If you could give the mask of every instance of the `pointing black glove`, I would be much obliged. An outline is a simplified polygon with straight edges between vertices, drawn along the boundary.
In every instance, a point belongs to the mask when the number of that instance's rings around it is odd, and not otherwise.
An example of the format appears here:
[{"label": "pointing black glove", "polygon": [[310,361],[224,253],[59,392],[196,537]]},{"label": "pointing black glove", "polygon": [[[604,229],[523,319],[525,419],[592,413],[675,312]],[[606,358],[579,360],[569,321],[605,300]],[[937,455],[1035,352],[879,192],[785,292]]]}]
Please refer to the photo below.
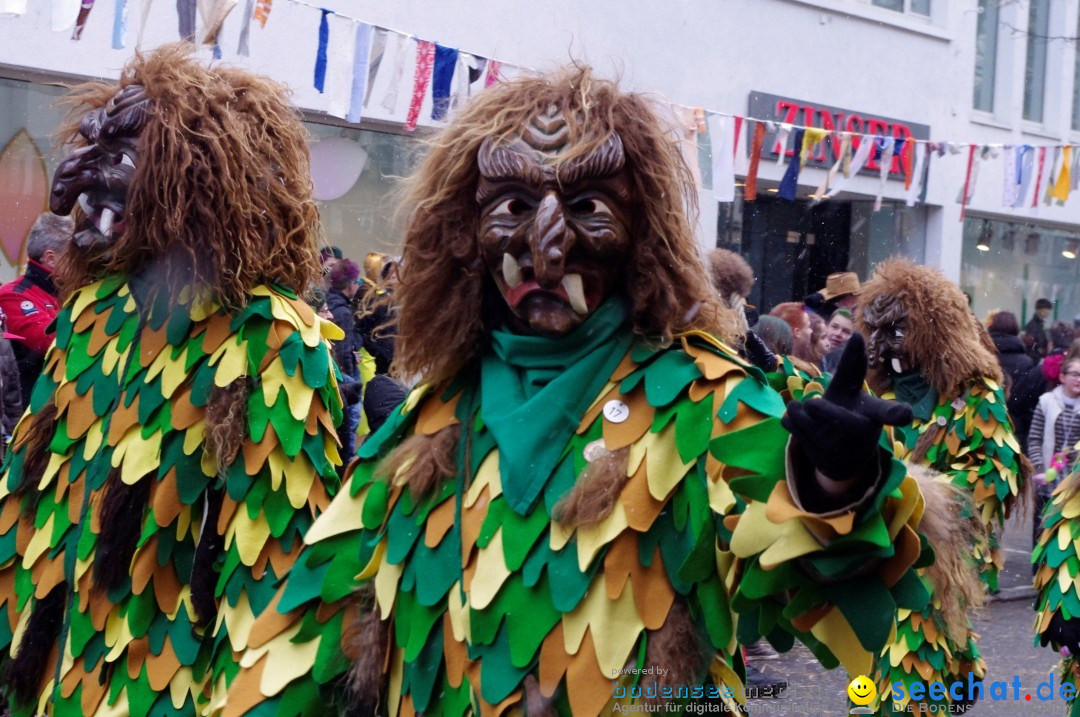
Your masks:
[{"label": "pointing black glove", "polygon": [[838,485],[831,493],[842,492],[846,495],[862,495],[876,475],[877,448],[883,425],[902,425],[912,422],[912,411],[906,404],[874,398],[862,390],[867,368],[867,360],[863,338],[857,332],[849,340],[841,357],[836,371],[823,397],[789,404],[781,423],[792,435],[794,445],[824,477]]}]

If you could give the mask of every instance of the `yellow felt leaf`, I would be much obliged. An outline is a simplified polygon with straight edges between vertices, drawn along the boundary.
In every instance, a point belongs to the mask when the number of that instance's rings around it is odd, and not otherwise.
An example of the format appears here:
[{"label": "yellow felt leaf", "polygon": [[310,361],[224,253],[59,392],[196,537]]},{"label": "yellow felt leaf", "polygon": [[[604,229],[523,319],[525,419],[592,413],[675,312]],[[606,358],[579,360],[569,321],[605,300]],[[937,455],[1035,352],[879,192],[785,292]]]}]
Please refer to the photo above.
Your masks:
[{"label": "yellow felt leaf", "polygon": [[85,460],[90,460],[97,455],[104,440],[105,434],[102,429],[103,423],[99,420],[95,424],[86,434],[83,446],[83,456]]},{"label": "yellow felt leaf", "polygon": [[761,555],[760,560],[761,566],[765,569],[769,569],[789,560],[822,550],[822,546],[805,527],[803,523],[796,519],[791,519],[778,526],[778,534],[776,539]]},{"label": "yellow felt leaf", "polygon": [[173,679],[169,682],[170,700],[175,710],[181,710],[184,706],[187,697],[192,690],[188,686],[195,687],[195,683],[191,667],[181,667],[177,672]]},{"label": "yellow felt leaf", "polygon": [[839,660],[849,674],[855,675],[868,674],[873,664],[873,654],[862,648],[858,638],[852,630],[849,624],[838,609],[833,608],[811,628],[811,632],[816,638],[827,646]]},{"label": "yellow felt leaf", "polygon": [[44,526],[33,534],[27,546],[26,551],[23,557],[23,567],[29,570],[34,564],[40,556],[44,554],[50,547],[50,541],[53,530],[54,519],[54,515],[50,514]]},{"label": "yellow felt leaf", "polygon": [[1062,509],[1062,516],[1066,519],[1072,519],[1080,516],[1080,494],[1079,494],[1066,502]]},{"label": "yellow felt leaf", "polygon": [[464,643],[470,638],[469,623],[469,611],[465,606],[462,597],[460,580],[452,587],[448,596],[448,611],[450,618],[452,633],[456,641]]},{"label": "yellow felt leaf", "polygon": [[301,372],[297,371],[292,377],[283,371],[283,385],[286,391],[291,415],[298,421],[305,421],[308,415],[314,395],[314,391],[307,384],[301,376]]},{"label": "yellow felt leaf", "polygon": [[188,374],[185,368],[188,350],[186,346],[176,359],[171,359],[171,350],[162,350],[155,362],[163,357],[167,359],[162,372],[161,383],[162,394],[166,399],[170,399],[187,378]]},{"label": "yellow felt leaf", "polygon": [[596,555],[603,547],[611,542],[629,526],[623,502],[615,502],[615,507],[608,516],[599,522],[580,526],[577,531],[578,535],[577,547],[578,551],[579,567],[582,572],[586,572],[589,566]]},{"label": "yellow felt leaf", "polygon": [[396,595],[400,578],[403,571],[403,566],[399,564],[389,564],[384,554],[375,577],[375,582],[376,599],[382,615],[389,615],[392,609]]},{"label": "yellow felt leaf", "polygon": [[778,526],[769,521],[766,517],[766,505],[759,501],[752,501],[747,507],[740,517],[732,536],[730,548],[733,554],[741,558],[746,558],[762,552],[778,537]]},{"label": "yellow felt leaf", "polygon": [[376,576],[378,570],[382,562],[386,548],[386,542],[384,538],[377,544],[373,553],[367,564],[359,574],[354,578],[357,582],[370,579]]},{"label": "yellow felt leaf", "polygon": [[97,301],[96,293],[100,287],[102,282],[99,280],[78,290],[68,302],[72,303],[71,318],[73,322],[78,319],[85,309]]},{"label": "yellow felt leaf", "polygon": [[133,430],[128,432],[120,442],[113,456],[112,463],[113,467],[121,467],[121,481],[128,485],[133,485],[144,476],[157,469],[160,464],[160,451],[162,435],[161,431],[156,431],[147,438],[143,439],[139,430]]},{"label": "yellow felt leaf", "polygon": [[331,321],[318,317],[318,324],[321,335],[329,341],[339,341],[345,338],[344,332]]},{"label": "yellow felt leaf", "polygon": [[646,476],[650,494],[657,500],[664,500],[690,469],[692,463],[684,464],[679,456],[674,435],[676,422],[670,421],[660,433],[646,432],[638,441],[631,445],[628,463],[628,474],[633,475],[640,466],[643,456],[646,462]]},{"label": "yellow felt leaf", "polygon": [[186,455],[191,455],[202,447],[205,439],[206,424],[204,419],[201,419],[186,430],[184,437],[183,450]]},{"label": "yellow felt leaf", "polygon": [[230,643],[234,652],[242,652],[248,645],[251,630],[256,619],[245,591],[241,591],[240,596],[235,606],[230,605],[228,600],[223,600],[219,610],[216,633],[220,635],[220,627],[225,624]]},{"label": "yellow felt leaf", "polygon": [[628,583],[617,599],[610,600],[603,585],[604,577],[598,574],[584,598],[573,611],[563,617],[564,645],[568,654],[578,654],[587,627],[591,630],[598,663],[604,676],[614,675],[615,671],[624,666],[645,626],[638,613],[633,595],[632,583]]},{"label": "yellow felt leaf", "polygon": [[51,483],[53,478],[57,476],[61,467],[67,460],[66,456],[54,453],[51,453],[47,466],[38,484],[38,491],[44,491]]},{"label": "yellow felt leaf", "polygon": [[275,462],[279,462],[284,466],[285,486],[290,505],[298,510],[305,506],[316,475],[315,469],[302,451],[295,459],[290,460],[281,449],[280,445],[270,452],[269,461],[273,472]]},{"label": "yellow felt leaf", "polygon": [[391,663],[389,680],[388,699],[388,705],[389,709],[388,714],[393,715],[398,715],[399,711],[401,696],[401,687],[403,679],[403,650],[397,648],[392,646]]},{"label": "yellow felt leaf", "polygon": [[111,648],[105,659],[109,662],[113,662],[119,658],[133,639],[126,617],[119,616],[118,609],[114,606],[108,616],[106,622],[105,644]]},{"label": "yellow felt leaf", "polygon": [[[243,564],[250,567],[255,564],[264,545],[270,535],[270,528],[262,509],[254,520],[248,517],[247,509],[238,509],[235,514],[229,530],[232,534],[236,549]],[[227,532],[227,539],[226,546],[230,545]]]},{"label": "yellow felt leaf", "polygon": [[369,491],[369,485],[362,488],[355,497],[351,496],[351,476],[349,482],[345,484],[326,510],[315,521],[304,537],[304,542],[309,545],[313,545],[321,541],[343,533],[362,528],[361,515],[363,506]]},{"label": "yellow felt leaf", "polygon": [[489,544],[478,551],[476,558],[476,569],[471,585],[469,597],[469,603],[473,609],[482,610],[488,606],[510,574],[505,561],[503,546],[502,530],[499,526]]},{"label": "yellow felt leaf", "polygon": [[245,348],[234,339],[229,338],[211,355],[210,365],[215,367],[214,384],[218,387],[226,387],[235,380],[246,374],[248,360]]},{"label": "yellow felt leaf", "polygon": [[501,479],[498,462],[498,450],[493,450],[485,457],[475,475],[472,483],[466,492],[463,504],[464,508],[471,508],[476,502],[486,486],[489,490],[488,496],[490,502],[501,494]]},{"label": "yellow felt leaf", "polygon": [[[108,699],[103,699],[93,717],[129,717],[131,713],[127,695],[127,690],[125,685],[120,691],[115,702],[110,705]],[[46,714],[51,711],[44,711],[40,714]]]},{"label": "yellow felt leaf", "polygon": [[260,692],[265,696],[270,697],[276,695],[291,682],[311,671],[314,666],[321,638],[316,638],[301,643],[290,642],[287,647],[279,643],[277,650],[268,651],[260,683]]},{"label": "yellow felt leaf", "polygon": [[403,409],[407,412],[413,411],[418,405],[423,397],[431,391],[431,386],[428,384],[423,384],[410,391],[403,404]]},{"label": "yellow felt leaf", "polygon": [[108,376],[113,375],[114,371],[123,357],[125,360],[130,350],[125,350],[122,355],[115,347],[116,341],[110,341],[105,345],[102,357],[102,369],[104,374]]},{"label": "yellow felt leaf", "polygon": [[726,515],[736,506],[736,499],[727,482],[718,477],[708,479],[708,491],[710,508],[719,515]]}]

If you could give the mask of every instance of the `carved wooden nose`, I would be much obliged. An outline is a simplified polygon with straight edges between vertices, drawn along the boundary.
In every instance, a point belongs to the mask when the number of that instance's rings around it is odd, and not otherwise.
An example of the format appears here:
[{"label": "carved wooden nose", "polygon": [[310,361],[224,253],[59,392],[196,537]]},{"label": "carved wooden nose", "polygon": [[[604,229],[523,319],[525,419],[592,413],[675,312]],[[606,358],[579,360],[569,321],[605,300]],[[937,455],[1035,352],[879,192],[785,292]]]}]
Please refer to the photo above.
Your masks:
[{"label": "carved wooden nose", "polygon": [[556,284],[562,279],[566,257],[575,236],[567,224],[559,197],[554,193],[548,193],[542,200],[537,209],[532,238],[531,247],[534,257],[534,270],[537,281],[544,285]]}]

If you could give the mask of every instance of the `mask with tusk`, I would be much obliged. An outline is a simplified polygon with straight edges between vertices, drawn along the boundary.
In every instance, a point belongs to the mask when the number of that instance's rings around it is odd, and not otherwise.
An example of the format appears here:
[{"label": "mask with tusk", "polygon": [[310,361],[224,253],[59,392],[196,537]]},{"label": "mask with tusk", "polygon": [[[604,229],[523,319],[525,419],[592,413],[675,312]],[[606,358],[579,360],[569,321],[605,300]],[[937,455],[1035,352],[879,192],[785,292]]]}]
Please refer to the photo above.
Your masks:
[{"label": "mask with tusk", "polygon": [[480,175],[475,196],[480,209],[480,245],[482,256],[505,308],[502,324],[517,332],[557,336],[572,330],[621,287],[630,240],[632,194],[625,166],[624,148],[618,133],[596,142],[593,150],[581,152],[571,136],[568,123],[556,107],[531,119],[518,136],[508,141],[482,143],[477,158]]}]

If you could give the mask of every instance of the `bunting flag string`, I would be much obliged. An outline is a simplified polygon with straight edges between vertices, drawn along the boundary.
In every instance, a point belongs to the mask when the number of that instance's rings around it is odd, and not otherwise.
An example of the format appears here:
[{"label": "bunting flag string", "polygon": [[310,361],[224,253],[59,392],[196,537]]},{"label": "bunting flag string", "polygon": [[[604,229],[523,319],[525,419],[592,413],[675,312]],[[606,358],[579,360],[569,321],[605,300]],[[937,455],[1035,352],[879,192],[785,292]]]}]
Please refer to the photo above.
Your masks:
[{"label": "bunting flag string", "polygon": [[414,131],[418,124],[419,115],[426,91],[433,74],[435,54],[435,43],[420,39],[417,43],[417,58],[415,69],[412,95],[406,121],[404,127],[405,131]]},{"label": "bunting flag string", "polygon": [[435,44],[434,52],[434,64],[432,76],[432,86],[433,106],[431,116],[432,120],[445,120],[450,104],[450,92],[454,73],[458,65],[458,50]]},{"label": "bunting flag string", "polygon": [[359,123],[362,118],[362,113],[369,77],[369,66],[374,30],[373,26],[366,23],[356,22],[355,49],[350,104],[346,120],[353,123]]},{"label": "bunting flag string", "polygon": [[766,129],[765,124],[759,121],[752,121],[754,125],[753,137],[748,171],[745,183],[744,195],[745,201],[752,201],[756,199],[757,193],[757,177],[761,153],[763,148],[765,132]]},{"label": "bunting flag string", "polygon": [[329,39],[329,27],[328,16],[333,12],[323,8],[318,29],[318,45],[315,65],[314,70],[314,87],[320,93],[324,93],[327,64],[327,58]]}]

